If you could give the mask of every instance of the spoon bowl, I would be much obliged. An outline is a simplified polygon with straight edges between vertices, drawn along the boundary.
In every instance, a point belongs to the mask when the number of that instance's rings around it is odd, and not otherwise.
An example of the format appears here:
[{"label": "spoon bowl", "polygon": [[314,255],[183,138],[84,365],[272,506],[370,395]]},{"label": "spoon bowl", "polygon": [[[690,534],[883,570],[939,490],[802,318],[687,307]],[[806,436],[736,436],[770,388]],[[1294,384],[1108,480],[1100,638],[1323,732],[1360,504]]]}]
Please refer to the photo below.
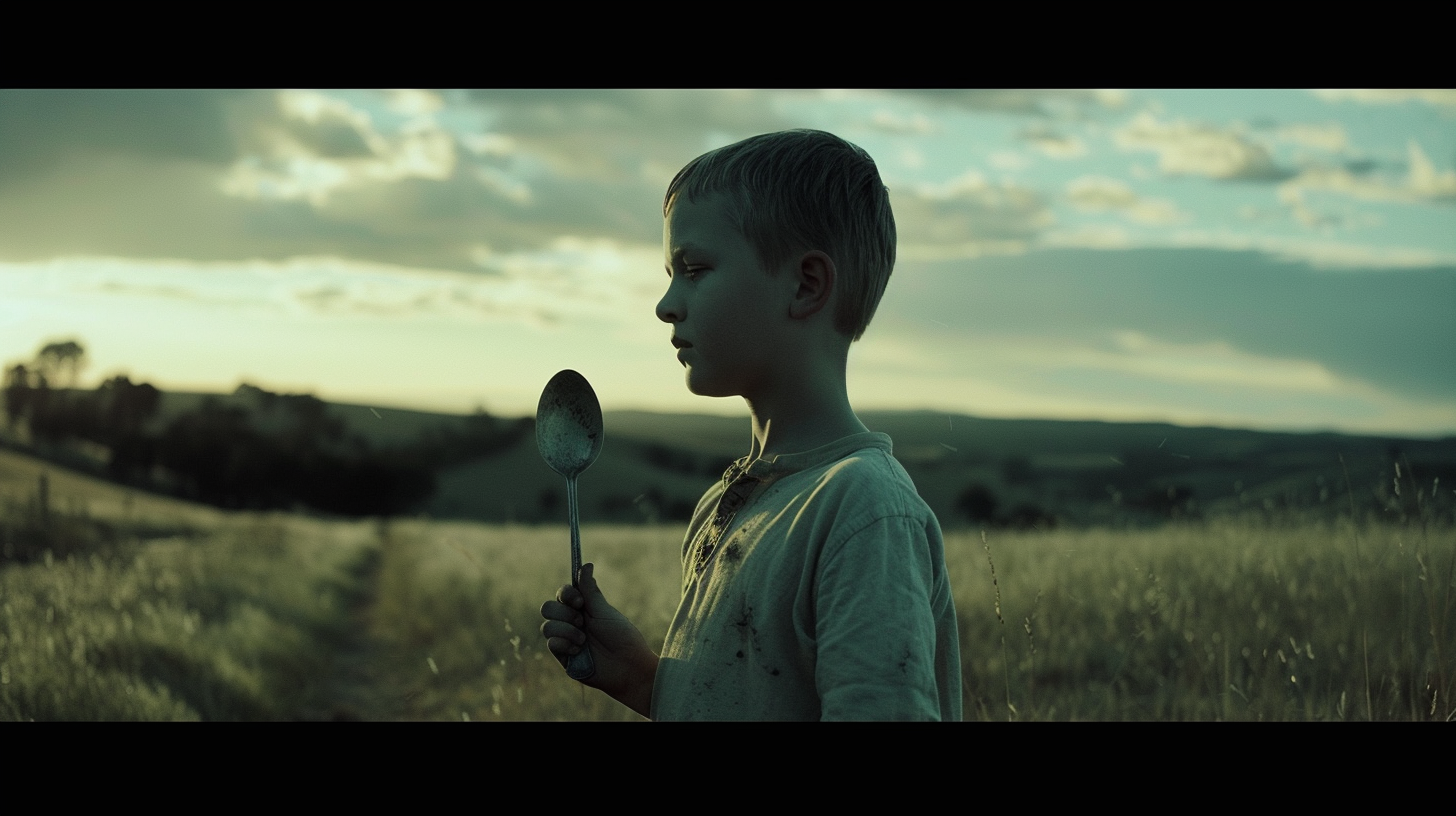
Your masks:
[{"label": "spoon bowl", "polygon": [[556,473],[573,480],[594,462],[601,450],[603,439],[603,421],[598,400],[588,381],[576,371],[567,369],[558,373],[549,381],[540,398],[536,419],[536,429],[538,448],[544,460]]},{"label": "spoon bowl", "polygon": [[[560,371],[549,381],[540,398],[536,419],[538,449],[544,461],[567,481],[567,500],[571,539],[571,578],[573,587],[578,587],[581,568],[577,477],[594,462],[601,450],[604,436],[602,415],[596,395],[587,380],[577,372],[569,369]],[[569,657],[566,664],[568,675],[574,679],[585,680],[596,672],[589,648],[585,647],[580,652]]]}]

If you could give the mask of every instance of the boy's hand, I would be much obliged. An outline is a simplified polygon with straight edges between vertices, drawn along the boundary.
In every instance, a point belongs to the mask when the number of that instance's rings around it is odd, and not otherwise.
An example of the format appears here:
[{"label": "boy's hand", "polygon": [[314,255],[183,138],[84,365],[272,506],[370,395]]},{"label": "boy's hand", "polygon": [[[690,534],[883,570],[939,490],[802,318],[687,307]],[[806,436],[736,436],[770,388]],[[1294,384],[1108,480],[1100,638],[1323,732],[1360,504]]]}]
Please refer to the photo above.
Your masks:
[{"label": "boy's hand", "polygon": [[582,566],[579,578],[579,590],[568,584],[559,588],[555,600],[544,603],[541,610],[544,621],[540,629],[551,652],[564,667],[569,656],[589,646],[595,665],[595,673],[582,683],[602,690],[644,716],[649,716],[658,658],[635,625],[606,601],[594,577],[594,564]]}]

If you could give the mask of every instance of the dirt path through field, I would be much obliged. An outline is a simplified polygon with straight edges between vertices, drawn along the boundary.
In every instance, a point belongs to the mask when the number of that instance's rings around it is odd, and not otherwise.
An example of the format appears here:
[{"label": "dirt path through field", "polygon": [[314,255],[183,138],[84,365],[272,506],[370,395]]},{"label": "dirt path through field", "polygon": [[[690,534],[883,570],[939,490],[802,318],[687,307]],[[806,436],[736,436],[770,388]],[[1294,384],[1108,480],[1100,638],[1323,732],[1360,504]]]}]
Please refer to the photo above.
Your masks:
[{"label": "dirt path through field", "polygon": [[332,672],[325,684],[322,697],[327,703],[327,710],[321,711],[319,718],[334,721],[397,721],[410,719],[410,696],[396,680],[391,669],[399,664],[397,650],[386,639],[376,635],[375,620],[378,582],[381,560],[379,550],[373,550],[354,573],[358,583],[356,600],[349,612],[348,633],[335,656]]}]

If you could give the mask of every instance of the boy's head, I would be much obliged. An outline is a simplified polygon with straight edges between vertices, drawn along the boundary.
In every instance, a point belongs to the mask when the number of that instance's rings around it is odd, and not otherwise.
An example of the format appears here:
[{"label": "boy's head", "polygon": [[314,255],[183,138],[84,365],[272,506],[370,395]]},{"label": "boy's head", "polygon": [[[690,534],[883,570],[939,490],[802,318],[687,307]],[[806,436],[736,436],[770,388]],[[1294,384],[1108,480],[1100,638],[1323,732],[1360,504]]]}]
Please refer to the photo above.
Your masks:
[{"label": "boy's head", "polygon": [[896,229],[886,189],[870,156],[862,149],[829,133],[812,130],[793,130],[756,136],[699,156],[683,168],[672,181],[663,200],[665,218],[680,195],[694,201],[713,195],[722,196],[739,232],[753,246],[765,270],[774,270],[797,254],[818,249],[833,259],[837,273],[834,320],[834,329],[854,340],[859,339],[874,313],[895,263]]}]

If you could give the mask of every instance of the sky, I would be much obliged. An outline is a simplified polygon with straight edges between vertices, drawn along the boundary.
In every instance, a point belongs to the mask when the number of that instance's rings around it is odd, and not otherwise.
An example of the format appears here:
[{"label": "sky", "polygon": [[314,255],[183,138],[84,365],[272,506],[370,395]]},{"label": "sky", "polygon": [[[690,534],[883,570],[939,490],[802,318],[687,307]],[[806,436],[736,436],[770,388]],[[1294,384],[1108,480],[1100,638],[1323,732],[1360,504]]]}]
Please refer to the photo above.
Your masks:
[{"label": "sky", "polygon": [[849,392],[856,409],[932,409],[979,416],[1130,421],[1420,436],[1456,435],[1456,90],[1201,90],[382,90],[0,91],[0,362],[25,362],[46,342],[76,338],[88,351],[78,384],[87,388],[119,373],[170,390],[232,391],[240,382],[337,401],[462,413],[530,414],[552,373],[572,367],[590,379],[604,408],[747,415],[742,400],[692,396],[655,306],[664,291],[661,194],[678,168],[701,153],[762,132],[802,127],[830,130],[869,151],[890,191],[900,239],[897,264],[874,320],[849,355]]}]

